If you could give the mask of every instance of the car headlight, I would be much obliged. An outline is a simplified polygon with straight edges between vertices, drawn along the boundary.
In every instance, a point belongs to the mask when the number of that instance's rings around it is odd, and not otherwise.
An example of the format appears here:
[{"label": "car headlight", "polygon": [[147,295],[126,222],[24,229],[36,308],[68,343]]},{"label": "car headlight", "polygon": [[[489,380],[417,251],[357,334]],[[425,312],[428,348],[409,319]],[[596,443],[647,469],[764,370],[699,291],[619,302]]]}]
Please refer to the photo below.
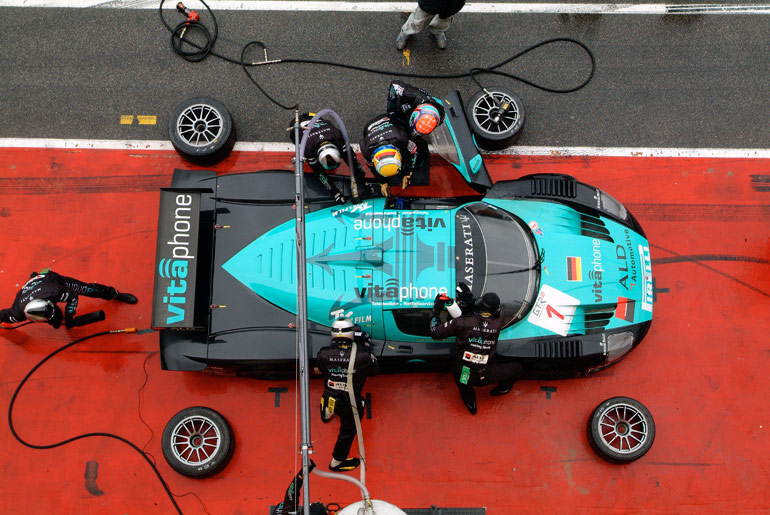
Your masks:
[{"label": "car headlight", "polygon": [[627,220],[628,216],[628,212],[624,205],[615,199],[610,195],[602,191],[601,194],[601,207],[606,211],[614,215],[623,220]]},{"label": "car headlight", "polygon": [[620,358],[630,351],[633,345],[634,337],[633,333],[629,331],[617,333],[608,335],[607,340],[607,362],[613,362]]}]

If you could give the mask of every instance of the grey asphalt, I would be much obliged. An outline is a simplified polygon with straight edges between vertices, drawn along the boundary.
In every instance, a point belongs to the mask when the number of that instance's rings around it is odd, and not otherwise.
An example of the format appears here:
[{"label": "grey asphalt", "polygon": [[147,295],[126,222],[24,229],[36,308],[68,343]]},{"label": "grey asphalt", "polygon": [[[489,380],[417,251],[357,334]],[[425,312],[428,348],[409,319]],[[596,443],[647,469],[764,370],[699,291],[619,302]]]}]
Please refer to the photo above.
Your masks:
[{"label": "grey asphalt", "polygon": [[[770,14],[627,15],[611,14],[459,14],[449,34],[449,49],[439,52],[426,32],[411,39],[409,63],[393,46],[405,13],[214,11],[220,28],[214,51],[238,60],[243,44],[257,39],[267,45],[270,59],[315,59],[375,68],[394,75],[377,75],[319,65],[280,64],[250,69],[267,93],[286,105],[299,104],[301,110],[334,109],[345,122],[355,142],[365,122],[385,109],[387,86],[396,73],[453,74],[495,64],[540,41],[557,37],[575,38],[591,48],[596,58],[595,78],[583,89],[569,94],[548,93],[503,76],[479,76],[485,86],[507,86],[522,97],[528,116],[520,145],[557,146],[729,148],[770,148],[770,37]],[[198,63],[188,63],[171,50],[169,34],[155,9],[57,9],[0,7],[0,138],[48,138],[168,140],[168,116],[175,103],[194,96],[214,97],[228,106],[238,126],[238,141],[284,142],[291,113],[271,103],[249,80],[241,67],[211,56]],[[561,43],[541,48],[500,69],[550,87],[565,88],[579,84],[589,71],[589,59],[576,47]],[[466,100],[479,89],[468,77],[453,79],[403,79],[425,87],[438,96],[457,88]],[[157,115],[156,125],[120,124],[121,115]],[[172,26],[182,20],[178,12],[163,12]]]}]

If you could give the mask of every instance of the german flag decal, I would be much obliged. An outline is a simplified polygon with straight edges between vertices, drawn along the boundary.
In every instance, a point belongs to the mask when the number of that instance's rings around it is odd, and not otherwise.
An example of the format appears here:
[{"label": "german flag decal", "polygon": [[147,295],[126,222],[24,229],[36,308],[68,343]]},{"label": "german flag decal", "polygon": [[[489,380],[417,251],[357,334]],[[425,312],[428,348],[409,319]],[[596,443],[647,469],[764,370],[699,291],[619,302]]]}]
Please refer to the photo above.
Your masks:
[{"label": "german flag decal", "polygon": [[573,257],[569,256],[566,258],[567,272],[567,281],[582,281],[582,261],[581,257]]},{"label": "german flag decal", "polygon": [[617,303],[617,307],[615,311],[615,317],[624,320],[628,322],[634,322],[635,300],[619,297]]}]

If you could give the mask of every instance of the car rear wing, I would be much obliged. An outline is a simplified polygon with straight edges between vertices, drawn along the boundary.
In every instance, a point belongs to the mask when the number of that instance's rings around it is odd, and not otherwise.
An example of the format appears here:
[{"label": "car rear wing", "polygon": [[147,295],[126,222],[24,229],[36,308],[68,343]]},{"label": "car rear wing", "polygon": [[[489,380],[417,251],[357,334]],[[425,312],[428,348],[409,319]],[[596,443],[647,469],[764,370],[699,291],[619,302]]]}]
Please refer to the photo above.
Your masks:
[{"label": "car rear wing", "polygon": [[470,186],[483,195],[493,185],[480,153],[476,145],[465,115],[462,99],[458,91],[454,91],[442,99],[434,98],[442,104],[446,114],[444,122],[428,136],[428,141],[437,153],[456,168]]},{"label": "car rear wing", "polygon": [[157,237],[152,319],[152,328],[157,329],[205,329],[207,325],[208,305],[203,305],[209,297],[208,283],[204,278],[209,275],[211,246],[205,242],[210,240],[205,231],[201,235],[201,202],[203,193],[214,193],[210,188],[161,188]]}]

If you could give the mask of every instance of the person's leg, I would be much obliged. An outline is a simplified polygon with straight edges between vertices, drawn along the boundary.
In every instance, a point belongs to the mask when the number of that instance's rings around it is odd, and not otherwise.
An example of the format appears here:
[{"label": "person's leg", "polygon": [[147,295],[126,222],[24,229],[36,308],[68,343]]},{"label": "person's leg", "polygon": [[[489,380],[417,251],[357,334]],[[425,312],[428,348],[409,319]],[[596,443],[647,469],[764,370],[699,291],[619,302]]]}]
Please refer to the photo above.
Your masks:
[{"label": "person's leg", "polygon": [[410,36],[414,35],[420,32],[435,16],[422,10],[418,5],[407,20],[402,26],[396,41],[396,46],[398,50],[402,50],[405,46]]},{"label": "person's leg", "polygon": [[340,421],[340,427],[337,440],[332,453],[332,460],[330,464],[330,469],[339,471],[342,470],[351,470],[357,467],[361,461],[357,458],[349,458],[347,457],[356,435],[356,431],[355,418],[349,404],[345,406],[345,409],[340,409],[339,402],[336,411]]},{"label": "person's leg", "polygon": [[452,370],[453,379],[459,390],[462,399],[466,407],[472,414],[476,414],[477,410],[475,390],[472,385],[471,370],[460,363],[453,365]]},{"label": "person's leg", "polygon": [[523,367],[519,362],[506,362],[504,363],[497,363],[493,365],[489,378],[489,383],[497,381],[498,385],[490,391],[490,395],[495,396],[503,395],[508,393],[512,390],[513,385],[520,375]]},{"label": "person's leg", "polygon": [[452,23],[453,17],[445,18],[440,18],[439,16],[435,16],[429,24],[431,34],[435,39],[437,47],[442,50],[446,49],[447,45],[446,30],[448,30]]}]

